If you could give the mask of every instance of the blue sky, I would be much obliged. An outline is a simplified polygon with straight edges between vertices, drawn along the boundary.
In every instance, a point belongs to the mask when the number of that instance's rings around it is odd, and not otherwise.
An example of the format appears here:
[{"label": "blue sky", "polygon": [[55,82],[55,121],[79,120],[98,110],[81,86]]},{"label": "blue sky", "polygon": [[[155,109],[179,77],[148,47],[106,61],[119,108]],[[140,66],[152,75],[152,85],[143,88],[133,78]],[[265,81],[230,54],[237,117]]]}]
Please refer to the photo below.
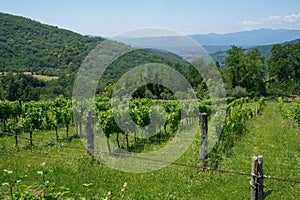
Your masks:
[{"label": "blue sky", "polygon": [[0,12],[10,13],[27,17],[38,21],[74,31],[83,34],[99,35],[108,37],[134,29],[146,27],[155,27],[171,29],[185,34],[206,33],[224,33],[263,28],[271,28],[276,29],[281,28],[300,29],[300,0],[195,0],[95,0],[0,0]]}]

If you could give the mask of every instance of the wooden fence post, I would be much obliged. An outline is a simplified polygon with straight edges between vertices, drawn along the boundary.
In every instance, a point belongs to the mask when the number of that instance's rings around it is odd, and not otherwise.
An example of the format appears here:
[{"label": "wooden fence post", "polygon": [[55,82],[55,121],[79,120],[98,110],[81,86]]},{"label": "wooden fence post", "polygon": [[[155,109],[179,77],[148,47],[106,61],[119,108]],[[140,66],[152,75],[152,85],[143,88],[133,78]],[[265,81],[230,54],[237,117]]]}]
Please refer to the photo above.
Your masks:
[{"label": "wooden fence post", "polygon": [[207,163],[208,149],[208,118],[207,120],[208,114],[206,113],[201,113],[200,121],[201,125],[201,135],[200,150],[199,154],[200,160],[200,166],[204,168],[207,167]]},{"label": "wooden fence post", "polygon": [[262,200],[264,199],[264,195],[263,188],[264,187],[263,182],[263,158],[262,156],[258,156],[257,159],[257,188],[258,196],[258,200]]},{"label": "wooden fence post", "polygon": [[270,193],[271,195],[272,190],[268,190],[267,192],[262,191],[264,190],[263,179],[264,179],[263,166],[263,158],[261,155],[257,157],[255,156],[253,156],[252,161],[252,167],[251,174],[252,178],[250,182],[251,190],[251,200],[264,200]]},{"label": "wooden fence post", "polygon": [[255,156],[253,156],[252,159],[251,177],[252,177],[250,182],[251,194],[251,200],[255,200],[259,199],[257,197],[257,185],[256,181],[257,171],[257,157]]},{"label": "wooden fence post", "polygon": [[89,154],[93,155],[94,151],[94,135],[93,128],[92,111],[90,110],[88,110],[86,117],[85,131],[86,131],[87,146],[88,152]]}]

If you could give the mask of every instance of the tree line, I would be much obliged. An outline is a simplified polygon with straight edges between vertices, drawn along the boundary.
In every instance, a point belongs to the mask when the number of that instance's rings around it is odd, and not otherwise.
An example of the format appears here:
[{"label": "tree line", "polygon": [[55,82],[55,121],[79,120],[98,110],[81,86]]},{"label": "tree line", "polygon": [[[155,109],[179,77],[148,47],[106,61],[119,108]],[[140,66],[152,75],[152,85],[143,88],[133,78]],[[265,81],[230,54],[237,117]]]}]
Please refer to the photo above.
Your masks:
[{"label": "tree line", "polygon": [[289,43],[283,44],[274,44],[271,50],[271,56],[267,61],[258,49],[246,50],[240,47],[234,46],[226,52],[227,54],[224,68],[219,67],[226,85],[227,93],[229,95],[240,97],[245,96],[255,97],[260,96],[267,96],[276,97],[291,94],[299,95],[300,93],[299,87],[300,79],[300,42],[293,44]]}]

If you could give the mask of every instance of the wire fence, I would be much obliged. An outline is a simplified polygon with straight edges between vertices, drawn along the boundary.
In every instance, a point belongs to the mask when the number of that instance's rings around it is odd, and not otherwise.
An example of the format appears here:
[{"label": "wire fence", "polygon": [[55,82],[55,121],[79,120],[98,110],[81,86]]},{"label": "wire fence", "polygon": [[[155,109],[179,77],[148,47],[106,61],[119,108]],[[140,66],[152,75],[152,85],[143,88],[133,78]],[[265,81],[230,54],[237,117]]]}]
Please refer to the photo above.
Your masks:
[{"label": "wire fence", "polygon": [[[171,165],[184,167],[197,169],[205,171],[210,171],[214,172],[232,174],[236,175],[252,177],[254,176],[252,173],[240,171],[236,171],[224,169],[219,169],[208,167],[203,167],[196,165],[174,162],[170,162],[163,160],[154,159],[142,157],[130,154],[121,153],[115,152],[109,152],[97,150],[93,150],[93,153],[98,154],[104,154],[115,155],[123,157],[130,157],[138,159],[144,160]],[[16,136],[19,138],[24,139],[30,141],[30,140],[35,142],[42,143],[49,145],[57,146],[59,147],[73,149],[87,152],[90,150],[86,148],[69,145],[63,144],[64,143],[59,143],[37,139],[32,138],[32,139],[28,138],[28,137],[17,134],[6,132],[0,132],[0,134],[1,134],[9,136]],[[296,184],[300,184],[300,180],[295,180],[278,177],[270,176],[261,174],[259,178],[269,179],[279,181],[287,182]],[[245,158],[249,158],[247,157],[242,157]]]}]

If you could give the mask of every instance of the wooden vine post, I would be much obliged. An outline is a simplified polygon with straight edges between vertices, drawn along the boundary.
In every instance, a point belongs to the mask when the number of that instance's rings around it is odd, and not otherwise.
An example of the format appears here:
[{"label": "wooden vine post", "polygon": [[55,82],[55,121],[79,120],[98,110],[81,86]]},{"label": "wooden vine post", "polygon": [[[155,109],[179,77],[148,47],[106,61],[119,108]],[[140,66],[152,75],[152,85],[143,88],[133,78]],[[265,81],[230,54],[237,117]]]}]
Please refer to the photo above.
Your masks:
[{"label": "wooden vine post", "polygon": [[87,143],[87,149],[89,154],[93,155],[94,151],[94,135],[93,128],[92,111],[90,110],[88,110],[86,117],[86,122],[85,127]]},{"label": "wooden vine post", "polygon": [[201,113],[200,121],[201,127],[201,137],[199,157],[200,157],[200,166],[204,168],[207,167],[207,163],[208,149],[208,115],[207,113]]},{"label": "wooden vine post", "polygon": [[82,103],[80,103],[80,109],[79,124],[79,136],[82,137],[82,119],[84,111],[84,106],[83,108]]}]

